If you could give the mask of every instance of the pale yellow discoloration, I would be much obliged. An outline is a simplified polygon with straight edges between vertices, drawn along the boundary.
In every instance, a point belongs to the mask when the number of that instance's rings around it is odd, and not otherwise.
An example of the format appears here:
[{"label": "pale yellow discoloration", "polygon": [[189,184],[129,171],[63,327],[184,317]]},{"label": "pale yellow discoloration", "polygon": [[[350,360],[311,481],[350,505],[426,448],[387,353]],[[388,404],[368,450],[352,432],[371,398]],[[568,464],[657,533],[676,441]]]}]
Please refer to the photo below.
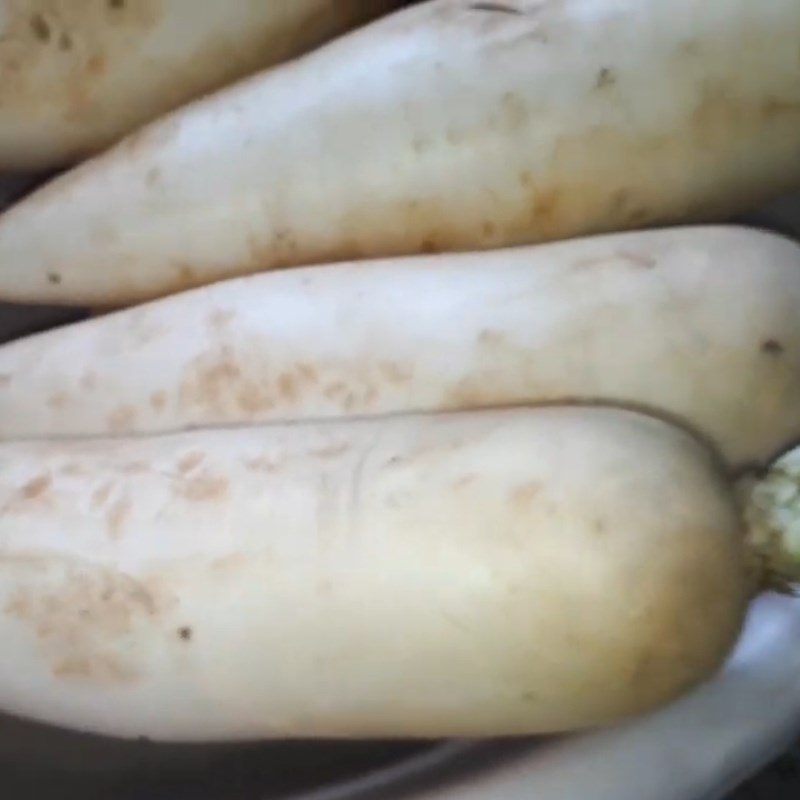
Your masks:
[{"label": "pale yellow discoloration", "polygon": [[[287,424],[129,439],[0,444],[0,686],[0,704],[16,713],[108,733],[170,739],[308,736],[484,736],[566,730],[611,722],[657,707],[715,673],[738,635],[750,587],[738,509],[726,478],[709,450],[678,428],[632,412],[573,407]],[[7,506],[39,474],[51,476],[36,501]],[[146,470],[125,472],[130,463],[148,464]],[[106,491],[106,481],[125,475]]]}]

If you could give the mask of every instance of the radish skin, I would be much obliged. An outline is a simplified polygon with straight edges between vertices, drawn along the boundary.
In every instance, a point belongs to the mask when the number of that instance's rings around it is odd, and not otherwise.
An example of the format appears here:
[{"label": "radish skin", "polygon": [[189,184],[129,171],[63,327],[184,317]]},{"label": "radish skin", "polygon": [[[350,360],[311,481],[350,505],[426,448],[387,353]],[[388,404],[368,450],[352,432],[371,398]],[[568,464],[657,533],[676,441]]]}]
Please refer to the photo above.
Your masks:
[{"label": "radish skin", "polygon": [[108,0],[0,0],[0,171],[39,170],[65,164],[105,148],[135,128],[188,101],[242,77],[306,51],[337,34],[399,3],[388,0],[137,0],[131,2]]},{"label": "radish skin", "polygon": [[752,585],[735,497],[712,452],[678,428],[633,412],[595,408],[550,408],[274,425],[134,439],[0,444],[0,639],[0,704],[11,713],[100,733],[170,740],[294,737],[484,736],[566,730],[609,723],[660,705],[714,674],[737,638]]},{"label": "radish skin", "polygon": [[498,252],[292,270],[230,281],[19,341],[0,347],[0,439],[139,434],[220,425],[591,400],[630,404],[675,418],[712,440],[730,464],[765,463],[800,434],[800,247],[786,238],[736,227],[695,228],[610,235]]},{"label": "radish skin", "polygon": [[425,252],[486,249],[680,221],[718,221],[800,183],[800,4],[795,0],[522,0],[503,4],[435,0],[399,11],[296,61],[252,78],[171,115],[30,196],[0,219],[0,299],[119,306],[235,275],[282,267]]}]

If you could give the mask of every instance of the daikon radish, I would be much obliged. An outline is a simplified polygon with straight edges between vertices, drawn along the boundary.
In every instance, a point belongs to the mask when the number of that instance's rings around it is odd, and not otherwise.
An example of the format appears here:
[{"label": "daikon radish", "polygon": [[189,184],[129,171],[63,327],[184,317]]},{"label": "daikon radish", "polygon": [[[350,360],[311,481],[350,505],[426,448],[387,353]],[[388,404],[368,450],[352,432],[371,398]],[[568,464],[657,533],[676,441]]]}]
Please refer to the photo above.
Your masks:
[{"label": "daikon radish", "polygon": [[788,442],[800,438],[800,248],[788,239],[742,227],[695,228],[611,235],[498,252],[292,270],[229,281],[0,347],[0,438],[54,437],[157,432],[230,424],[592,400],[633,404],[678,419],[712,440],[730,463],[765,463]]},{"label": "daikon radish", "polygon": [[678,427],[632,412],[598,408],[564,407],[271,425],[140,438],[0,443],[0,706],[16,714],[101,733],[168,740],[316,737],[440,737],[552,732],[605,724],[658,707],[714,674],[737,638],[748,599],[760,587],[795,574],[797,561],[774,532],[747,540],[732,485],[710,450]]},{"label": "daikon radish", "polygon": [[516,0],[502,3],[435,0],[397,12],[296,61],[252,78],[162,119],[103,155],[41,189],[0,217],[0,299],[113,306],[142,300],[230,276],[288,266],[425,252],[485,249],[679,221],[718,221],[800,183],[800,4],[795,0]]},{"label": "daikon radish", "polygon": [[42,169],[63,164],[106,147],[131,130],[197,96],[310,49],[338,33],[399,3],[388,0],[113,0],[0,0],[0,170]]}]

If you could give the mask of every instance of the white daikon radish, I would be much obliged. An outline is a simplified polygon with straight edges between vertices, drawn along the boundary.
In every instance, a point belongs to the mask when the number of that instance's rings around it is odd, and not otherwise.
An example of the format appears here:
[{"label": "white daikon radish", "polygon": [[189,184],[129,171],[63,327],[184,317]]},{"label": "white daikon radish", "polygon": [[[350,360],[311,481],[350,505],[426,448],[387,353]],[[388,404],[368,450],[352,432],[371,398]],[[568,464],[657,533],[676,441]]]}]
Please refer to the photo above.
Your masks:
[{"label": "white daikon radish", "polygon": [[40,169],[59,165],[103,148],[140,125],[194,97],[307,50],[338,33],[399,3],[387,0],[144,0],[0,0],[0,170]]},{"label": "white daikon radish", "polygon": [[291,270],[228,281],[0,347],[0,439],[159,432],[214,425],[590,400],[633,404],[679,419],[712,440],[730,463],[765,462],[800,434],[800,248],[788,239],[740,227],[695,228],[612,235],[499,252]]},{"label": "white daikon radish", "polygon": [[678,221],[718,221],[800,182],[800,4],[795,0],[515,0],[501,3],[434,0],[398,12],[297,61],[255,77],[170,115],[23,201],[0,218],[0,299],[117,306],[242,273],[355,258],[491,248]]},{"label": "white daikon radish", "polygon": [[709,449],[677,427],[625,410],[571,407],[285,424],[117,440],[0,443],[0,706],[7,711],[84,730],[168,740],[309,737],[479,736],[558,731],[605,724],[661,705],[712,675],[737,639],[748,598],[763,584],[793,575],[795,564],[772,533],[761,550],[746,541],[733,488]]}]

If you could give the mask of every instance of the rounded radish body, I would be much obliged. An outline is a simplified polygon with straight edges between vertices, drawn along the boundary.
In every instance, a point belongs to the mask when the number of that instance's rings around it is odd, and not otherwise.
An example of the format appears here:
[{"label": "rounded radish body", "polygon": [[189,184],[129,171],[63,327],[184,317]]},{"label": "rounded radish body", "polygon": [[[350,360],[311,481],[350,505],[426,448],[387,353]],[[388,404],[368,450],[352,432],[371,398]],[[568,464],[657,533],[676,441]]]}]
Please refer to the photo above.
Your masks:
[{"label": "rounded radish body", "polygon": [[764,462],[800,434],[800,247],[778,236],[732,228],[693,228],[613,235],[515,250],[286,271],[227,282],[0,347],[0,438],[14,438],[163,432],[191,427],[559,402],[602,401],[636,405],[681,421],[712,440],[731,463]]},{"label": "rounded radish body", "polygon": [[715,221],[800,183],[800,4],[793,0],[519,0],[506,4],[437,0],[410,7],[295,62],[256,77],[173,114],[29,197],[0,220],[0,299],[119,305],[235,275],[280,267],[424,252],[484,249],[681,220]]},{"label": "rounded radish body", "polygon": [[751,584],[736,503],[710,452],[680,429],[632,412],[593,408],[557,408],[264,426],[137,439],[1,444],[0,449],[0,705],[12,712],[86,730],[163,739],[210,739],[258,737],[473,736],[564,730],[605,723],[658,706],[712,674],[737,638]]}]

